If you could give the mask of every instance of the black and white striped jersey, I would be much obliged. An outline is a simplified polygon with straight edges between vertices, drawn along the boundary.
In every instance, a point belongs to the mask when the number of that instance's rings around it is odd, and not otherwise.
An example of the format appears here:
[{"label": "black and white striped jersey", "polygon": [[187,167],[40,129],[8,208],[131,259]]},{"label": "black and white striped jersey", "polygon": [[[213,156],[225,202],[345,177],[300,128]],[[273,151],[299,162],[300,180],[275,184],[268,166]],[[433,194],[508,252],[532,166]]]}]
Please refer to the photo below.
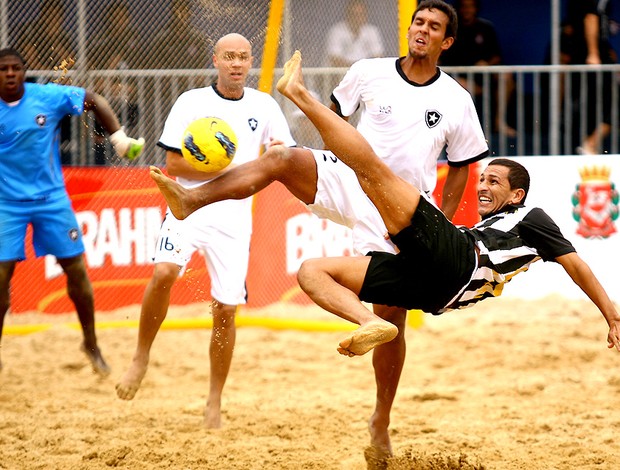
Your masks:
[{"label": "black and white striped jersey", "polygon": [[540,208],[527,208],[523,206],[509,206],[505,211],[491,216],[483,220],[470,229],[460,228],[472,236],[479,251],[478,264],[474,270],[470,281],[448,305],[438,313],[468,307],[488,297],[495,297],[501,295],[504,285],[517,274],[528,270],[532,263],[541,259],[545,261],[554,261],[557,257],[576,251],[572,244],[563,236],[559,228],[549,216]]}]

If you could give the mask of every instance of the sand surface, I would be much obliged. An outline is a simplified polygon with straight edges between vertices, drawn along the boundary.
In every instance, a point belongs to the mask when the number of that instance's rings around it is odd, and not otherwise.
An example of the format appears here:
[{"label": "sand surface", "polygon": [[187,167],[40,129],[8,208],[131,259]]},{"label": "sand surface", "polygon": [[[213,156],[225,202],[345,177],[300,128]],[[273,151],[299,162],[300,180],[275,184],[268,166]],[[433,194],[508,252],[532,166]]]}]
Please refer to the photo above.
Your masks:
[{"label": "sand surface", "polygon": [[[9,316],[5,326],[51,322],[51,328],[26,335],[5,335],[0,350],[5,369],[0,373],[0,469],[351,469],[365,469],[363,451],[368,442],[366,423],[374,404],[374,382],[369,355],[350,359],[337,354],[336,347],[344,332],[315,332],[249,327],[239,328],[235,356],[224,396],[223,429],[204,430],[201,421],[208,383],[208,329],[163,330],[157,338],[151,355],[151,367],[134,401],[118,400],[114,387],[133,354],[137,330],[133,327],[101,327],[98,332],[101,348],[113,370],[111,376],[102,380],[93,374],[80,350],[81,332],[67,324],[77,321],[73,314],[51,316],[32,313]],[[426,316],[423,327],[407,331],[408,355],[392,418],[392,441],[395,454],[387,469],[467,468],[506,469],[620,469],[620,353],[606,349],[607,324],[591,304],[554,297],[538,301],[490,300],[472,309],[436,317]],[[279,305],[260,311],[243,311],[247,315],[331,320],[332,316],[313,307]],[[208,304],[171,309],[170,318],[208,317]],[[98,321],[138,319],[138,306],[98,315]]]}]

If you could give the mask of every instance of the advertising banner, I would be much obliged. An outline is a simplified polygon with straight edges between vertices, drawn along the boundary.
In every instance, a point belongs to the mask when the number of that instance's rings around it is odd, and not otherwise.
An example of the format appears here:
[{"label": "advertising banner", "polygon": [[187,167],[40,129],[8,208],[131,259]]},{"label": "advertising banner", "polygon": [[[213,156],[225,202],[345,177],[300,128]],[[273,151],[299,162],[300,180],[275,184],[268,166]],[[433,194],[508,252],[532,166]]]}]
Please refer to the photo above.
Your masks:
[{"label": "advertising banner", "polygon": [[[149,176],[146,168],[68,168],[64,170],[68,190],[83,231],[88,272],[95,291],[96,309],[104,312],[139,303],[153,270],[152,257],[157,236],[166,208],[164,200]],[[588,263],[614,300],[620,297],[614,278],[620,257],[620,237],[617,232],[618,196],[616,182],[620,180],[620,158],[616,156],[596,157],[529,157],[517,159],[530,170],[532,182],[527,204],[540,206],[550,215]],[[255,196],[254,234],[252,241],[248,279],[248,307],[261,307],[280,301],[307,303],[311,302],[298,287],[295,274],[303,260],[314,257],[352,255],[349,229],[315,217],[278,182]],[[27,244],[27,260],[18,264],[11,288],[11,310],[16,313],[30,311],[58,313],[74,311],[66,292],[65,278],[53,257],[35,258],[29,238]],[[507,285],[504,294],[526,298],[540,297],[555,293],[571,297],[584,296],[556,263],[538,262],[527,273],[519,275]],[[171,303],[179,305],[211,300],[209,277],[203,257],[197,252],[185,273],[173,287]],[[476,206],[476,185],[480,171],[486,163],[472,167],[465,195],[455,219],[456,224],[470,225],[478,221]],[[438,173],[438,184],[434,197],[439,202],[448,167],[441,162]]]}]

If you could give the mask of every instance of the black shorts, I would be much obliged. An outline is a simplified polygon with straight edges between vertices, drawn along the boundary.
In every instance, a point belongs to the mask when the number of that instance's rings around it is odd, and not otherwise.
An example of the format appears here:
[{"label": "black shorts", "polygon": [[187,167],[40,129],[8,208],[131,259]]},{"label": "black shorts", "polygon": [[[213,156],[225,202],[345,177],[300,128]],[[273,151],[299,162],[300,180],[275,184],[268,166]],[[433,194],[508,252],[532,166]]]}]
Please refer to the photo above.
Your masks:
[{"label": "black shorts", "polygon": [[453,225],[440,210],[422,197],[409,226],[390,238],[401,251],[397,254],[378,252],[370,252],[371,259],[360,294],[360,299],[369,303],[403,307],[407,309],[418,309],[435,314],[441,309],[468,283],[476,264],[476,255],[473,238]]}]

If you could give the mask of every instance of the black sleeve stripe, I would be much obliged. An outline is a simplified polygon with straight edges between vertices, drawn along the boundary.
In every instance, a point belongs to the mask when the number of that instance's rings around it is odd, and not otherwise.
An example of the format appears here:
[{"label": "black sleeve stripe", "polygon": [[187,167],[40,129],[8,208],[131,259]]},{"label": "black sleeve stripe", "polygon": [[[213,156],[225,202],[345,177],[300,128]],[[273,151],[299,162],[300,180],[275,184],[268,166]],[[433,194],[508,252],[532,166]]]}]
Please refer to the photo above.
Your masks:
[{"label": "black sleeve stripe", "polygon": [[489,154],[489,150],[486,150],[486,151],[478,155],[467,160],[457,162],[453,162],[448,160],[448,166],[455,167],[461,167],[466,166],[472,163],[474,163],[485,158],[490,155]]},{"label": "black sleeve stripe", "polygon": [[164,150],[181,154],[181,150],[179,148],[171,147],[168,146],[164,144],[161,141],[157,143],[157,146],[164,149]]},{"label": "black sleeve stripe", "polygon": [[336,108],[335,112],[341,117],[344,117],[342,113],[341,106],[339,102],[332,92],[330,97],[331,101],[335,106]]}]

